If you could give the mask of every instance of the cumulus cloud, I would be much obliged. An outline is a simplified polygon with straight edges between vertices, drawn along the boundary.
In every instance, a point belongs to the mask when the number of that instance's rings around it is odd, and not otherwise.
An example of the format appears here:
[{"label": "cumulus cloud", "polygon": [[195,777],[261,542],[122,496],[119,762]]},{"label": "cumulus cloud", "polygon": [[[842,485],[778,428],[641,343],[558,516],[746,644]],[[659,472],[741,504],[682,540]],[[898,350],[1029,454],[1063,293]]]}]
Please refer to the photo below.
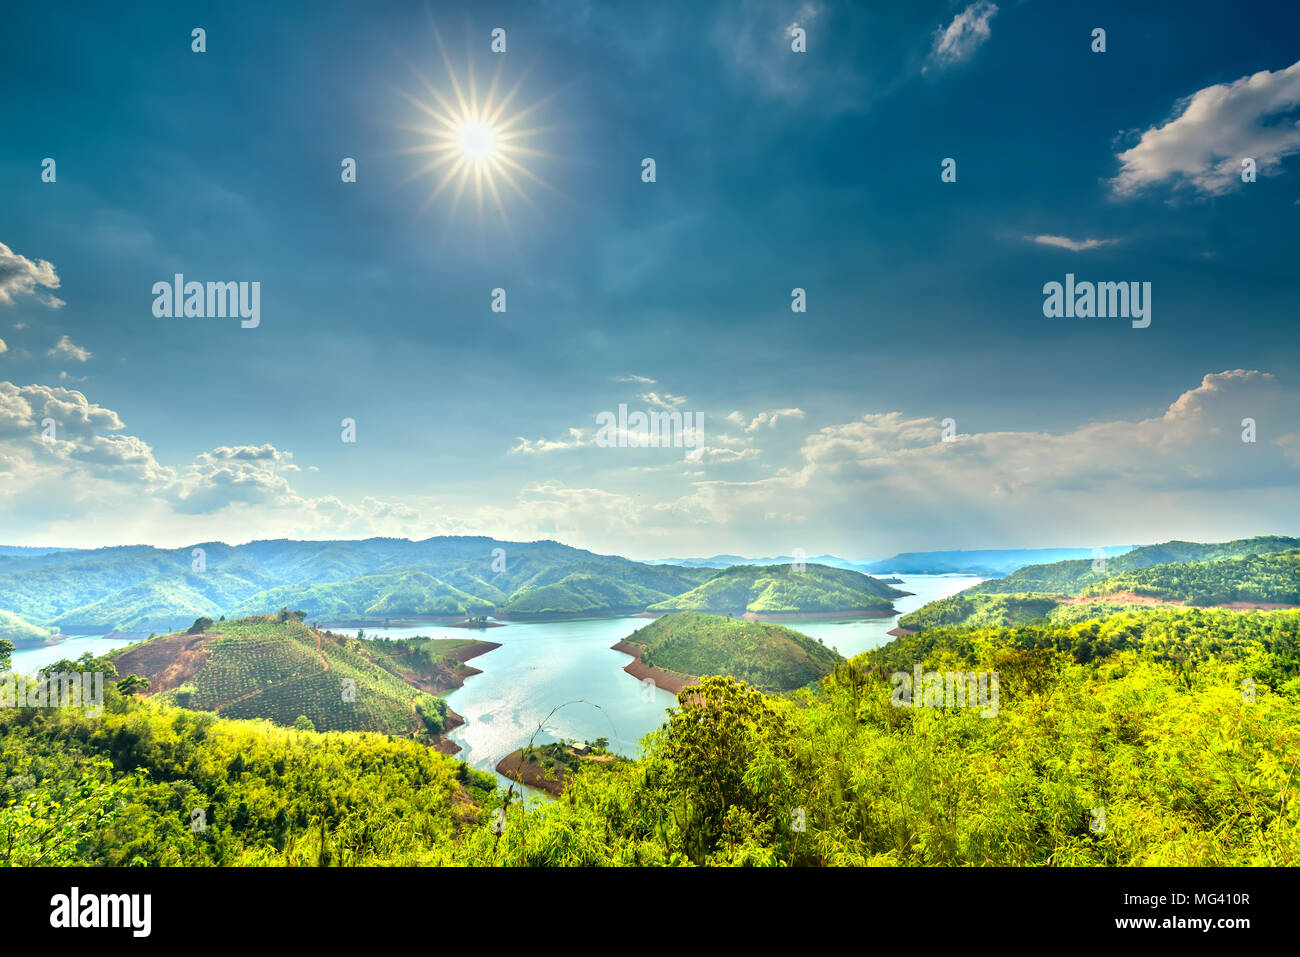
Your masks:
[{"label": "cumulus cloud", "polygon": [[100,432],[121,430],[124,426],[116,412],[91,402],[80,392],[64,388],[38,385],[18,386],[8,381],[0,383],[0,439],[21,437],[39,440],[42,420],[49,418],[54,420],[59,439],[76,440],[88,440]]},{"label": "cumulus cloud", "polygon": [[699,454],[688,456],[688,461],[706,464],[725,464],[755,458],[760,455],[759,450],[753,447],[740,449],[710,446],[705,445],[694,451]]},{"label": "cumulus cloud", "polygon": [[0,339],[0,354],[2,354],[8,350],[7,346],[3,339]]},{"label": "cumulus cloud", "polygon": [[1276,72],[1262,71],[1235,81],[1207,87],[1175,103],[1173,119],[1145,131],[1136,145],[1118,154],[1120,172],[1110,183],[1116,195],[1128,196],[1165,181],[1211,195],[1225,193],[1241,184],[1242,159],[1253,158],[1261,175],[1278,169],[1283,159],[1300,151],[1300,124],[1294,115],[1300,107],[1300,61]]},{"label": "cumulus cloud", "polygon": [[998,6],[988,0],[976,0],[955,16],[952,22],[945,28],[939,28],[934,35],[931,59],[941,66],[947,66],[968,60],[991,35],[990,21],[998,12]]},{"label": "cumulus cloud", "polygon": [[277,449],[268,443],[260,446],[224,446],[218,447],[197,457],[196,461],[206,465],[214,465],[225,462],[260,464],[287,469],[297,469],[292,463],[293,453]]},{"label": "cumulus cloud", "polygon": [[655,392],[648,392],[640,395],[641,400],[653,406],[669,410],[677,408],[683,405],[687,400],[683,397],[665,393],[661,395]]},{"label": "cumulus cloud", "polygon": [[11,250],[7,245],[0,243],[0,303],[12,305],[16,297],[30,295],[43,305],[53,308],[64,306],[64,301],[50,294],[44,290],[59,288],[60,282],[53,264],[44,260],[32,260]]},{"label": "cumulus cloud", "polygon": [[[757,480],[700,482],[684,507],[709,516],[709,521],[730,527],[756,526],[772,511],[803,515],[806,527],[788,532],[821,542],[852,532],[925,548],[1079,543],[1152,542],[1178,537],[1208,540],[1295,529],[1286,523],[1300,497],[1300,393],[1261,370],[1231,370],[1207,375],[1155,416],[1088,424],[1058,432],[1013,431],[960,434],[945,443],[940,418],[909,417],[899,412],[869,413],[854,421],[822,427],[805,438],[799,463]],[[1245,419],[1256,422],[1257,442],[1242,442]]]},{"label": "cumulus cloud", "polygon": [[574,449],[590,445],[592,440],[587,437],[584,429],[571,427],[567,431],[567,437],[552,440],[541,438],[534,440],[529,440],[522,437],[517,437],[517,444],[509,450],[513,454],[535,454]]},{"label": "cumulus cloud", "polygon": [[1084,251],[1117,243],[1118,239],[1093,239],[1075,240],[1065,236],[1047,235],[1037,235],[1035,236],[1025,236],[1026,240],[1039,244],[1061,248],[1077,252]]},{"label": "cumulus cloud", "polygon": [[726,420],[740,427],[748,434],[753,434],[766,424],[770,428],[774,428],[781,419],[803,419],[805,414],[802,409],[794,408],[760,411],[756,416],[748,420],[740,411],[733,411],[726,416]]},{"label": "cumulus cloud", "polygon": [[61,336],[56,344],[46,353],[49,357],[70,359],[75,361],[86,362],[93,356],[89,351],[72,343],[66,334]]},{"label": "cumulus cloud", "polygon": [[630,382],[639,384],[650,385],[657,384],[657,380],[651,378],[633,374],[615,376],[615,381],[622,382]]}]

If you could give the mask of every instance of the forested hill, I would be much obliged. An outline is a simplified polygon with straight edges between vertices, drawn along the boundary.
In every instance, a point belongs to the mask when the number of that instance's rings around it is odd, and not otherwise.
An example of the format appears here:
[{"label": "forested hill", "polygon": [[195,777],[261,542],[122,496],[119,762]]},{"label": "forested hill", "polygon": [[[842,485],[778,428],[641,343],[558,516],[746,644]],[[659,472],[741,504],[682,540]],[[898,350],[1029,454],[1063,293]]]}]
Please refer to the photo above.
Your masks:
[{"label": "forested hill", "polygon": [[751,566],[734,566],[718,573],[693,590],[650,606],[650,611],[702,611],[716,614],[767,615],[873,611],[887,613],[893,610],[892,599],[909,594],[859,572],[808,563],[801,568],[795,565]]},{"label": "forested hill", "polygon": [[1205,544],[1177,541],[1138,548],[1117,557],[1107,557],[1103,563],[1090,559],[1065,561],[1025,567],[1003,578],[988,580],[965,590],[963,595],[980,594],[1040,593],[1078,595],[1089,586],[1112,576],[1150,566],[1181,562],[1198,562],[1240,558],[1290,550],[1300,547],[1300,539],[1277,536],[1261,536],[1222,543]]},{"label": "forested hill", "polygon": [[826,676],[841,659],[837,653],[802,633],[775,624],[741,621],[727,617],[697,612],[685,611],[666,615],[636,631],[619,645],[629,654],[638,649],[640,661],[647,666],[695,678],[706,675],[728,675],[744,681],[763,691],[783,691],[801,687]]},{"label": "forested hill", "polygon": [[[393,735],[426,737],[435,742],[448,727],[446,703],[416,685],[409,670],[400,671],[386,658],[377,657],[357,638],[314,630],[292,613],[267,615],[229,621],[200,620],[189,632],[157,637],[111,653],[109,657],[121,675],[134,674],[151,682],[148,691],[162,699],[195,710],[212,711],[231,718],[264,718],[281,725],[292,725],[304,718],[318,731],[374,731]],[[436,672],[436,663],[427,656],[421,664],[431,678]]]},{"label": "forested hill", "polygon": [[1138,605],[1160,604],[1206,606],[1220,605],[1240,608],[1300,605],[1300,548],[1287,551],[1201,562],[1172,562],[1109,575],[1082,587],[1077,597],[1039,593],[980,593],[978,586],[928,604],[898,619],[899,628],[918,631],[948,626],[985,627],[1022,624],[1038,620],[1065,622],[1104,617]]},{"label": "forested hill", "polygon": [[1211,561],[1174,563],[1150,566],[1110,576],[1083,589],[1082,596],[1103,596],[1126,592],[1167,601],[1203,606],[1239,603],[1300,605],[1300,548],[1288,551]]}]

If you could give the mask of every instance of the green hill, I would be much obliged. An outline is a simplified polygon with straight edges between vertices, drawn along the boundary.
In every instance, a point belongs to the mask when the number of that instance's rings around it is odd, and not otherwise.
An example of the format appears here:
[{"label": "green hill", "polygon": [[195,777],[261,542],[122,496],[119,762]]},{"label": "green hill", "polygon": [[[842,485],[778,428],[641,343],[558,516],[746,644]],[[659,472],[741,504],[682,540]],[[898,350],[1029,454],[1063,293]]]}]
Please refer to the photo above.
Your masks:
[{"label": "green hill", "polygon": [[292,614],[284,618],[267,615],[209,624],[205,630],[162,636],[114,652],[111,656],[120,674],[136,674],[151,680],[150,692],[186,708],[216,712],[228,718],[263,718],[281,725],[292,725],[303,716],[319,731],[374,731],[388,734],[436,739],[448,727],[446,703],[405,678],[406,671],[433,681],[444,662],[424,649],[405,658],[400,667],[368,651],[366,644],[354,638],[313,630]]},{"label": "green hill", "polygon": [[1211,561],[1173,563],[1146,567],[1111,576],[1083,588],[1082,596],[1102,596],[1122,592],[1200,606],[1236,603],[1300,604],[1300,548],[1288,551]]},{"label": "green hill", "polygon": [[7,611],[0,610],[0,639],[8,639],[16,648],[32,647],[45,644],[52,634],[53,629],[34,625]]},{"label": "green hill", "polygon": [[1040,593],[1078,595],[1089,586],[1112,576],[1150,566],[1181,562],[1217,561],[1291,550],[1300,547],[1300,539],[1277,536],[1261,536],[1255,538],[1210,544],[1175,541],[1138,548],[1119,556],[1106,558],[1104,567],[1094,568],[1094,561],[1089,559],[1066,561],[1025,567],[1003,578],[985,581],[963,591],[962,595],[981,594],[1023,594]]},{"label": "green hill", "polygon": [[900,628],[916,631],[955,626],[978,628],[1025,624],[1035,621],[1064,623],[1103,618],[1156,602],[1202,606],[1244,604],[1300,605],[1300,548],[1287,551],[1202,562],[1177,562],[1148,566],[1104,577],[1079,588],[1079,599],[1099,598],[1103,601],[1068,600],[1052,594],[982,594],[978,585],[951,597],[934,601],[898,619]]},{"label": "green hill", "polygon": [[649,611],[703,611],[715,614],[752,615],[756,616],[800,613],[869,612],[889,613],[893,611],[892,599],[909,594],[855,571],[808,563],[801,572],[792,565],[753,566],[737,565],[719,572],[699,586],[678,596],[650,605]]},{"label": "green hill", "polygon": [[766,691],[785,691],[804,686],[828,674],[842,659],[838,654],[806,635],[778,625],[744,621],[698,612],[685,611],[664,616],[635,632],[619,644],[629,653],[639,652],[640,664],[685,676],[728,675]]}]

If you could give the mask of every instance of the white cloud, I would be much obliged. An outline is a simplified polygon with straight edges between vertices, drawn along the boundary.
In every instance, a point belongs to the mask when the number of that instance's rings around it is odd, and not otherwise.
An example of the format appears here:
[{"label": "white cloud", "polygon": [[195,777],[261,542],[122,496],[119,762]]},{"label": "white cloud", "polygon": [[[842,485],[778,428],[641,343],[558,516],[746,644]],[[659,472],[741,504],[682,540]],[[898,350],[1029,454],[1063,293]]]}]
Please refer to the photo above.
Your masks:
[{"label": "white cloud", "polygon": [[616,376],[614,381],[623,382],[631,382],[639,384],[650,385],[657,384],[657,380],[639,375],[632,374]]},{"label": "white cloud", "polygon": [[583,429],[570,427],[567,438],[550,440],[541,438],[534,441],[517,436],[517,444],[509,450],[513,454],[535,454],[573,449],[590,445],[592,440],[587,437]]},{"label": "white cloud", "polygon": [[1093,239],[1075,240],[1065,236],[1047,235],[1037,235],[1035,236],[1026,236],[1025,239],[1039,244],[1062,248],[1077,252],[1084,251],[1117,243],[1118,239]]},{"label": "white cloud", "polygon": [[1176,103],[1175,116],[1162,126],[1149,128],[1134,147],[1117,154],[1122,168],[1110,184],[1117,195],[1127,196],[1164,181],[1212,195],[1224,193],[1241,185],[1242,159],[1253,158],[1261,175],[1278,169],[1283,159],[1300,151],[1300,124],[1293,115],[1300,106],[1300,61],[1278,72],[1262,71],[1236,81],[1207,87]]},{"label": "white cloud", "polygon": [[793,24],[789,6],[780,0],[736,0],[719,9],[713,32],[713,39],[725,63],[746,87],[757,90],[769,98],[797,101],[808,95],[807,70],[799,69],[805,65],[791,56],[791,27],[797,25],[807,30],[820,11],[814,3],[804,2],[795,13]]},{"label": "white cloud", "polygon": [[[641,555],[746,551],[762,555],[774,540],[859,557],[925,548],[1134,543],[1180,538],[1215,540],[1265,532],[1293,533],[1300,488],[1300,391],[1262,371],[1230,370],[1208,375],[1151,416],[1081,424],[1053,431],[964,432],[944,443],[940,417],[876,411],[808,430],[784,459],[760,465],[773,454],[747,445],[759,428],[799,420],[794,408],[728,417],[756,431],[736,440],[711,437],[696,459],[644,471],[642,457],[611,456],[602,466],[600,487],[573,488],[541,476],[510,498],[464,490],[456,501],[416,495],[391,502],[303,496],[290,484],[299,471],[292,454],[269,444],[218,446],[179,466],[161,464],[145,440],[128,434],[118,414],[69,389],[0,382],[0,523],[14,539],[81,545],[145,541],[162,544],[284,536],[318,538],[381,535],[487,534],[515,540],[550,538],[616,553]],[[520,440],[522,453],[592,443],[590,435],[577,428],[556,442]],[[729,480],[711,478],[695,464],[737,469]],[[1257,421],[1257,443],[1241,442],[1242,419]],[[57,441],[41,440],[43,418],[57,421]]]},{"label": "white cloud", "polygon": [[656,406],[664,409],[671,410],[681,406],[686,402],[686,398],[666,393],[662,395],[655,392],[648,392],[638,396],[641,400],[653,406]]},{"label": "white cloud", "polygon": [[698,453],[689,457],[688,461],[692,463],[715,464],[725,464],[759,457],[760,453],[757,448],[745,448],[741,449],[723,448],[712,446],[701,446],[698,450],[692,450]]},{"label": "white cloud", "polygon": [[8,348],[3,339],[0,339],[0,354],[2,354],[8,350]]},{"label": "white cloud", "polygon": [[989,0],[977,0],[955,16],[952,22],[945,28],[940,28],[935,33],[931,55],[932,60],[943,67],[968,60],[991,35],[990,21],[998,11],[997,5]]},{"label": "white cloud", "polygon": [[89,351],[72,343],[67,335],[62,335],[54,347],[47,351],[49,357],[70,359],[75,361],[86,362],[93,356]]},{"label": "white cloud", "polygon": [[16,296],[30,295],[43,305],[53,308],[64,306],[64,301],[44,291],[60,287],[60,281],[54,266],[46,260],[31,260],[14,252],[6,244],[0,243],[0,303],[12,305]]},{"label": "white cloud", "polygon": [[[781,510],[804,516],[806,525],[786,533],[821,542],[854,541],[859,554],[873,554],[861,543],[875,537],[894,547],[905,541],[908,549],[1046,544],[1138,543],[1180,538],[1215,540],[1268,532],[1295,533],[1296,502],[1300,501],[1300,393],[1263,371],[1233,370],[1208,375],[1153,418],[1092,423],[1060,432],[990,432],[958,435],[955,441],[941,442],[942,426],[938,417],[909,418],[899,412],[869,413],[852,422],[823,427],[804,439],[801,464],[755,481],[701,481],[681,507],[707,515],[710,525],[726,528],[759,528],[765,514]],[[1259,435],[1255,444],[1241,442],[1242,419],[1255,418]]]},{"label": "white cloud", "polygon": [[786,408],[759,412],[752,420],[747,421],[744,415],[738,411],[734,411],[725,416],[726,420],[741,427],[748,434],[754,433],[764,425],[774,429],[780,419],[804,419],[805,413],[799,408]]}]

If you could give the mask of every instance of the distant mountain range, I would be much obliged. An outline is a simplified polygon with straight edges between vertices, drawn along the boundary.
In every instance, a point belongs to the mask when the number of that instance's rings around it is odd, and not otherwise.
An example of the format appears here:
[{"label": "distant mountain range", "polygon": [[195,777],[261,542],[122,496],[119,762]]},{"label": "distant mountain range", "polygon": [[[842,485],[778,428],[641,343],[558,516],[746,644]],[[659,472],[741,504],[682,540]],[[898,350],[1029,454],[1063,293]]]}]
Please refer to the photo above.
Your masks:
[{"label": "distant mountain range", "polygon": [[[381,538],[352,541],[260,541],[237,546],[211,542],[174,550],[136,546],[0,555],[0,635],[23,645],[42,642],[52,629],[71,634],[111,631],[166,633],[185,628],[198,617],[239,617],[288,609],[305,611],[308,620],[336,625],[380,623],[386,619],[449,618],[483,615],[519,620],[635,614],[695,590],[720,574],[718,569],[645,563],[591,552],[550,541],[519,543],[480,537],[440,537],[421,541]],[[888,610],[892,589],[858,572],[809,564],[806,571],[789,580],[790,567],[767,571],[760,586],[749,580],[744,597],[727,593],[737,613],[769,606],[783,613],[807,608],[817,611]],[[691,606],[714,608],[719,586]]]},{"label": "distant mountain range", "polygon": [[[964,574],[985,577],[1001,577],[1029,565],[1076,559],[1093,559],[1095,552],[1094,548],[1061,548],[952,550],[900,553],[885,559],[845,559],[830,554],[801,558],[805,562],[853,570],[869,575],[892,574]],[[649,564],[668,564],[684,567],[721,569],[737,565],[766,565],[791,564],[797,560],[792,556],[770,557],[752,559],[734,555],[717,555],[709,558],[663,559],[652,560]],[[1135,545],[1107,546],[1101,552],[1108,557],[1115,557],[1132,550]]]},{"label": "distant mountain range", "polygon": [[31,557],[66,551],[75,551],[78,549],[68,549],[51,547],[23,546],[12,546],[0,545],[0,557],[7,556],[24,556]]},{"label": "distant mountain range", "polygon": [[108,630],[169,632],[188,625],[198,617],[237,616],[278,611],[282,607],[305,610],[312,620],[334,623],[416,617],[451,617],[484,614],[518,618],[638,613],[650,605],[690,590],[715,573],[711,570],[650,565],[615,556],[604,556],[551,541],[520,543],[481,537],[441,537],[420,541],[380,538],[352,541],[259,541],[237,546],[209,542],[178,549],[129,546],[52,553],[0,556],[0,608],[24,621],[74,634]]}]

